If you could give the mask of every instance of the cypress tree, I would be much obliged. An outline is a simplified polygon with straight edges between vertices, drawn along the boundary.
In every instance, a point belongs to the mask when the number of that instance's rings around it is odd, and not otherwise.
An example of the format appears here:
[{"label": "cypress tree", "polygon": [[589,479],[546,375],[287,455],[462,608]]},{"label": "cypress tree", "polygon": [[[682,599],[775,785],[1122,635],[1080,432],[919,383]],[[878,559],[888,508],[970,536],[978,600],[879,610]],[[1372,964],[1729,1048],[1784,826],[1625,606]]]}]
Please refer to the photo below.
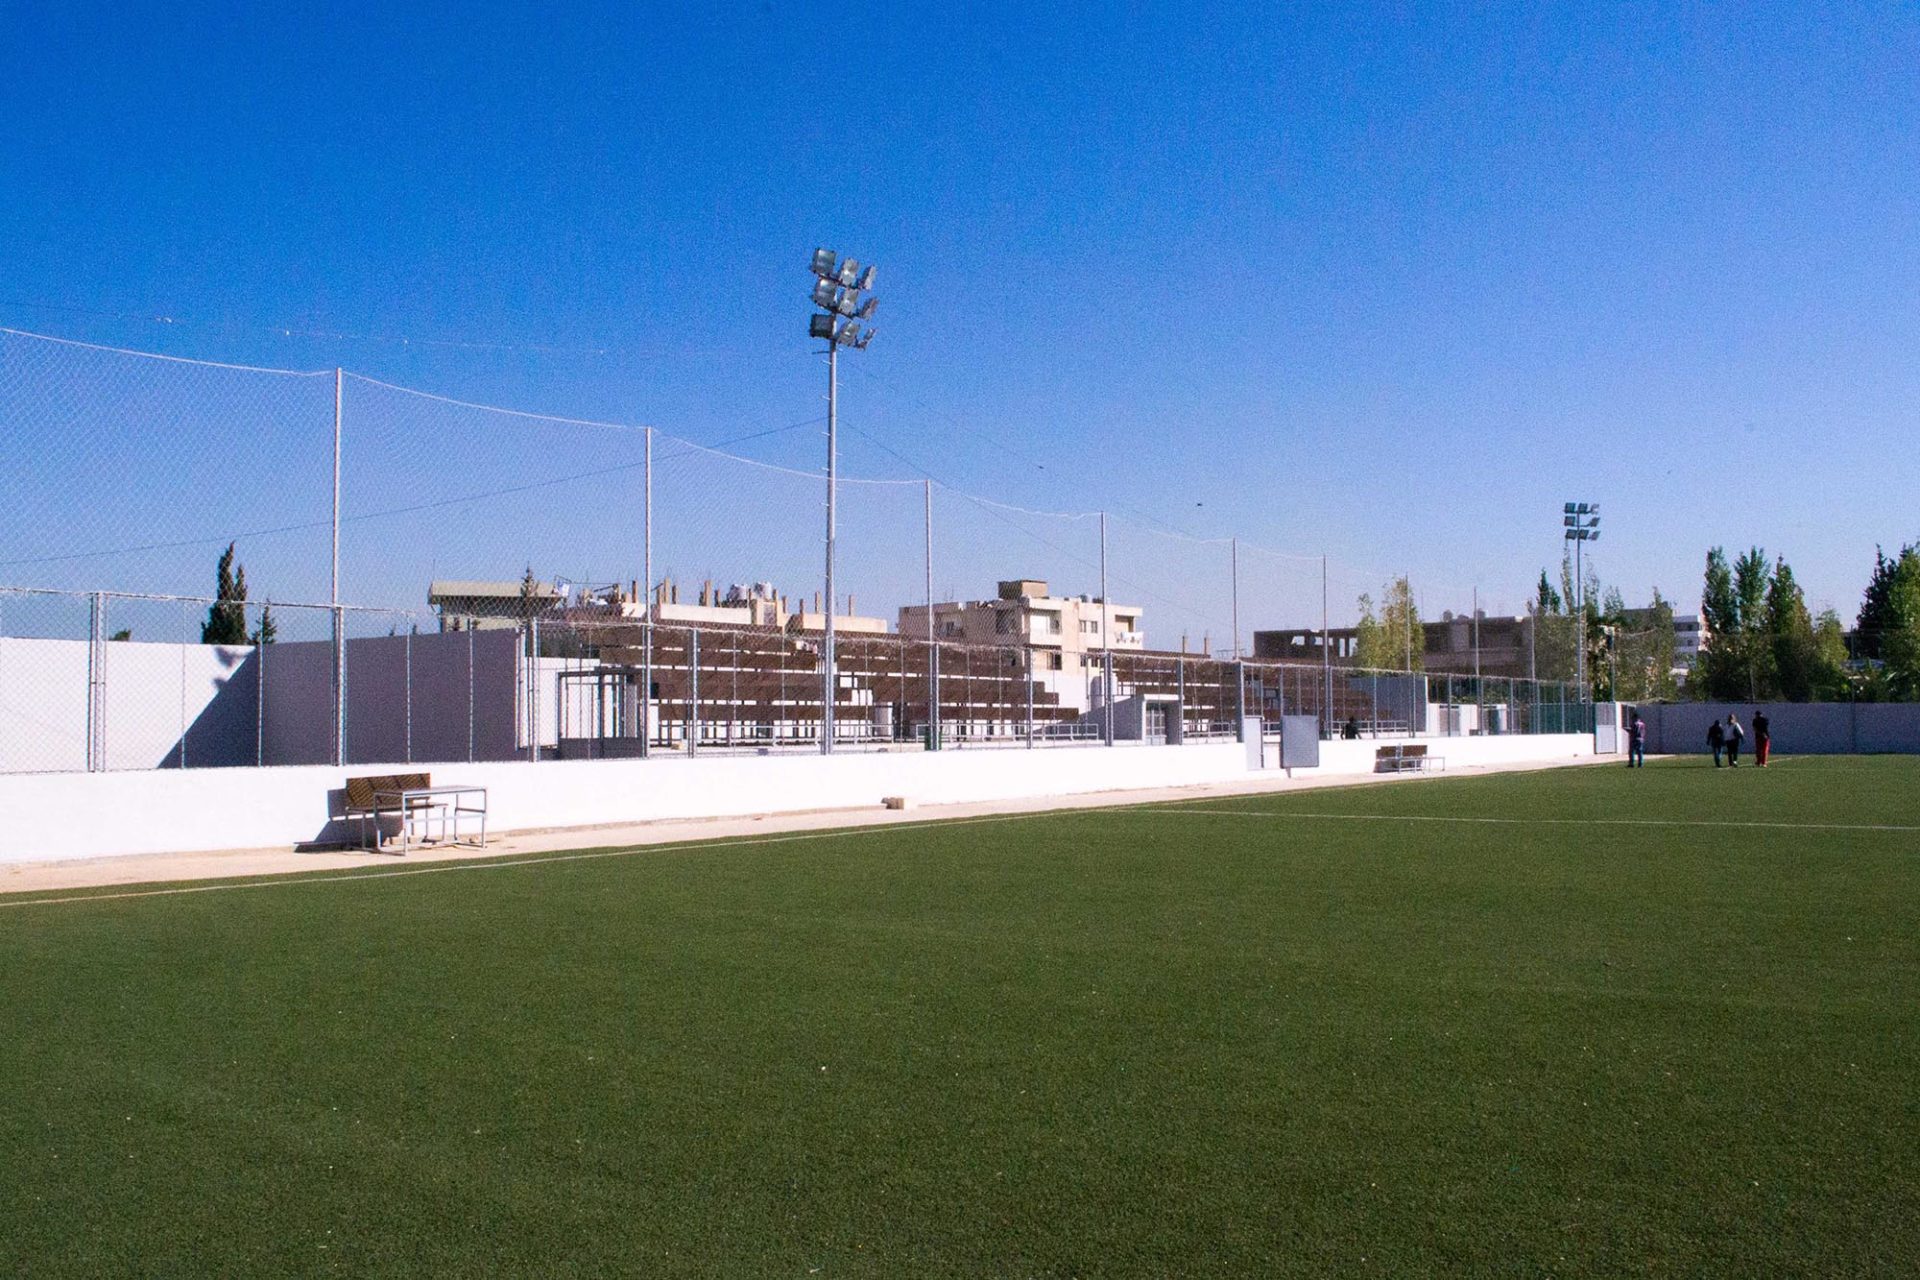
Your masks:
[{"label": "cypress tree", "polygon": [[241,645],[248,643],[245,621],[246,586],[243,568],[235,564],[235,546],[231,542],[219,558],[216,573],[216,596],[202,630],[202,644]]}]

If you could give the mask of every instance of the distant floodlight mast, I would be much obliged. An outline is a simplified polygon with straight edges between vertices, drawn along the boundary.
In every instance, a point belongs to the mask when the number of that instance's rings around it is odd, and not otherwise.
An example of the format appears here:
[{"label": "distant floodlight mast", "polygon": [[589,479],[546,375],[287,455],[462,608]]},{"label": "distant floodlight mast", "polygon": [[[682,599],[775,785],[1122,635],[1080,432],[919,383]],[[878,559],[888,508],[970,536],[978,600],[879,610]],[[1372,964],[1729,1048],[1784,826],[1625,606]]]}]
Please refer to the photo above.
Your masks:
[{"label": "distant floodlight mast", "polygon": [[865,349],[874,335],[870,327],[863,329],[860,322],[871,318],[878,299],[862,296],[872,289],[876,269],[851,258],[839,259],[834,251],[818,247],[812,255],[811,270],[816,279],[809,298],[820,311],[809,316],[809,337],[826,341],[829,368],[827,497],[825,551],[825,605],[823,651],[823,699],[821,753],[830,755],[834,747],[837,691],[835,559],[837,500],[837,355],[840,348]]},{"label": "distant floodlight mast", "polygon": [[1563,540],[1574,544],[1575,568],[1574,588],[1578,604],[1576,629],[1576,676],[1583,699],[1591,700],[1590,687],[1586,679],[1585,588],[1583,570],[1583,550],[1585,543],[1599,539],[1601,522],[1600,503],[1566,502],[1563,507]]}]

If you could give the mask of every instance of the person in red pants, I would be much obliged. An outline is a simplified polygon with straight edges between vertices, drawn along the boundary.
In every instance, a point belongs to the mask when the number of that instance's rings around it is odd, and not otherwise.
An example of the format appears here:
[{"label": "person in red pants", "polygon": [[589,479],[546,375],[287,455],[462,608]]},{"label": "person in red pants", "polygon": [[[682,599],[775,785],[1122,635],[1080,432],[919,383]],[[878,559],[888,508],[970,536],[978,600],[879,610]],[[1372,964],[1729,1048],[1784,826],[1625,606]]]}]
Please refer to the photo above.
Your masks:
[{"label": "person in red pants", "polygon": [[1752,718],[1752,725],[1755,741],[1755,755],[1757,765],[1763,768],[1767,766],[1770,753],[1770,721],[1763,711],[1756,710]]}]

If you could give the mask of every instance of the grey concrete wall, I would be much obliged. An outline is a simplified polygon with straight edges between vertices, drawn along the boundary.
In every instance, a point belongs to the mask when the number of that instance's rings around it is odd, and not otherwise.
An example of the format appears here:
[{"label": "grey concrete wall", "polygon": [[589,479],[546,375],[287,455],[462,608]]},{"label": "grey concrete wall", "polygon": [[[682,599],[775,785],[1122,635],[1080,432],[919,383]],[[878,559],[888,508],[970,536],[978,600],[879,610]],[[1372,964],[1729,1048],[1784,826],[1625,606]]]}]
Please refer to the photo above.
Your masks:
[{"label": "grey concrete wall", "polygon": [[1653,705],[1638,708],[1648,727],[1648,751],[1663,754],[1706,754],[1706,731],[1712,721],[1734,712],[1748,730],[1747,750],[1752,750],[1751,728],[1753,711],[1763,708],[1770,721],[1774,752],[1786,754],[1920,753],[1920,703],[1758,703],[1678,703]]},{"label": "grey concrete wall", "polygon": [[[470,683],[472,760],[508,760],[518,756],[516,720],[520,637],[512,631],[484,631],[350,639],[347,644],[347,757],[349,762],[464,761],[469,759],[469,687]],[[266,763],[276,765],[328,763],[331,759],[332,645],[325,641],[274,644],[265,651]]]}]

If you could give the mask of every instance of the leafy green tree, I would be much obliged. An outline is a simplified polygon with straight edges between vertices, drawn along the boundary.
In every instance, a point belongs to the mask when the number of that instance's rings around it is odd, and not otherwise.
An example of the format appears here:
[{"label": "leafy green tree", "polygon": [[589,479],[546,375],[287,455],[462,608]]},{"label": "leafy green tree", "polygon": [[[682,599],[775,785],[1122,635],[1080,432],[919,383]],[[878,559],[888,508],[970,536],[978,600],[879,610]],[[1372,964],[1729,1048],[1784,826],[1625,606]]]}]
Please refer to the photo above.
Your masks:
[{"label": "leafy green tree", "polygon": [[1772,656],[1768,642],[1767,617],[1767,596],[1772,577],[1764,550],[1753,546],[1735,561],[1733,567],[1733,588],[1738,611],[1738,655],[1743,685],[1734,695],[1753,702],[1772,697],[1774,681]]},{"label": "leafy green tree", "polygon": [[1818,651],[1813,624],[1802,592],[1783,556],[1776,563],[1766,595],[1764,629],[1774,688],[1778,696],[1792,702],[1804,702],[1813,699],[1818,675]]},{"label": "leafy green tree", "polygon": [[1889,557],[1882,548],[1876,547],[1875,564],[1856,620],[1855,657],[1867,660],[1881,660],[1883,638],[1893,626],[1891,595],[1901,558],[1915,547],[1910,545],[1903,547],[1900,555]]},{"label": "leafy green tree", "polygon": [[1889,578],[1883,627],[1879,637],[1880,658],[1889,697],[1903,701],[1920,700],[1920,549],[1907,545],[1894,563]]},{"label": "leafy green tree", "polygon": [[1562,601],[1561,597],[1551,584],[1544,567],[1540,574],[1537,591],[1535,616],[1556,614],[1561,611]]},{"label": "leafy green tree", "polygon": [[1835,609],[1822,611],[1814,626],[1814,698],[1824,701],[1845,701],[1858,696],[1850,668],[1844,624]]},{"label": "leafy green tree", "polygon": [[263,606],[260,622],[250,639],[250,643],[257,645],[274,644],[277,640],[277,625],[271,611],[271,606],[268,604]]},{"label": "leafy green tree", "polygon": [[[1635,702],[1672,699],[1677,691],[1673,670],[1675,649],[1672,606],[1655,587],[1649,608],[1628,613],[1622,608],[1617,626],[1610,617],[1608,624],[1613,627],[1614,650],[1611,665],[1617,673],[1612,695],[1620,699]],[[1616,592],[1610,593],[1612,600],[1619,600]]]},{"label": "leafy green tree", "polygon": [[1424,670],[1424,632],[1407,578],[1401,577],[1386,584],[1384,597],[1377,616],[1371,595],[1363,594],[1359,599],[1361,617],[1356,627],[1355,646],[1355,666],[1386,670]]},{"label": "leafy green tree", "polygon": [[1702,700],[1724,700],[1740,696],[1735,686],[1741,671],[1739,648],[1739,608],[1734,589],[1732,572],[1722,547],[1713,547],[1707,556],[1701,604],[1705,633],[1688,685],[1689,691]]},{"label": "leafy green tree", "polygon": [[247,596],[244,568],[235,563],[235,545],[230,543],[218,560],[216,575],[216,596],[203,627],[202,644],[243,645],[248,642],[244,606]]}]

